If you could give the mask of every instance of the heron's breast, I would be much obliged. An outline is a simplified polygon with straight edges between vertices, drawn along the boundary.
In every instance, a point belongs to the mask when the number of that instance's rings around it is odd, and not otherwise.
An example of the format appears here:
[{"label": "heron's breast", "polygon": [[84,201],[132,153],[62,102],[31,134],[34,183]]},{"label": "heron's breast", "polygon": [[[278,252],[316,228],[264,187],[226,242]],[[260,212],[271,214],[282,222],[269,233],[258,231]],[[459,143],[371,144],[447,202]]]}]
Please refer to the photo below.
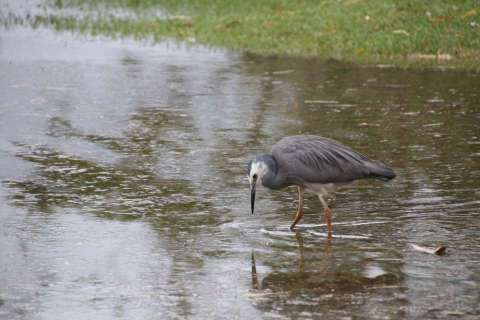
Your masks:
[{"label": "heron's breast", "polygon": [[305,187],[306,191],[311,192],[317,194],[321,194],[325,196],[326,196],[336,191],[336,190],[339,186],[339,184],[337,183],[326,183],[322,184],[320,183],[305,183]]}]

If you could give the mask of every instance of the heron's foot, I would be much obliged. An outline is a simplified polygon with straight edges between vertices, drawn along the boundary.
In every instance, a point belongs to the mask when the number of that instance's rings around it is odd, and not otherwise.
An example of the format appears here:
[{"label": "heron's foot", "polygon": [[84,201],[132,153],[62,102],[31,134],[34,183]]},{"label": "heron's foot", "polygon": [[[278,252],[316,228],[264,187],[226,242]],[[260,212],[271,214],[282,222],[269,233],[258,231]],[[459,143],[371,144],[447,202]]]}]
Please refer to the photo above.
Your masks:
[{"label": "heron's foot", "polygon": [[331,209],[327,207],[324,212],[325,217],[325,221],[327,225],[328,231],[328,237],[329,239],[332,238],[333,229],[332,224],[332,211]]},{"label": "heron's foot", "polygon": [[296,225],[301,219],[302,218],[304,213],[303,209],[299,209],[297,212],[294,220],[290,227],[290,230],[293,231]]}]

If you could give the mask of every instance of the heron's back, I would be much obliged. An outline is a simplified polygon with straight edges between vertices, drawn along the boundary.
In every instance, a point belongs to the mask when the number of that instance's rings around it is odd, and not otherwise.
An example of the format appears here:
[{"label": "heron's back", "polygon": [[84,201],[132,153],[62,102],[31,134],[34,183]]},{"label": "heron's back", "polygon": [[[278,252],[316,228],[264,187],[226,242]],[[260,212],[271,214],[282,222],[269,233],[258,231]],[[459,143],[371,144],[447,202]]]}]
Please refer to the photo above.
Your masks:
[{"label": "heron's back", "polygon": [[357,179],[370,178],[375,178],[385,181],[394,178],[395,174],[392,169],[380,162],[371,160],[364,155],[349,148],[333,140],[319,136],[309,135],[298,135],[284,138],[275,144],[272,150],[272,154],[277,162],[280,171],[291,184],[318,183],[341,183],[350,182]]}]

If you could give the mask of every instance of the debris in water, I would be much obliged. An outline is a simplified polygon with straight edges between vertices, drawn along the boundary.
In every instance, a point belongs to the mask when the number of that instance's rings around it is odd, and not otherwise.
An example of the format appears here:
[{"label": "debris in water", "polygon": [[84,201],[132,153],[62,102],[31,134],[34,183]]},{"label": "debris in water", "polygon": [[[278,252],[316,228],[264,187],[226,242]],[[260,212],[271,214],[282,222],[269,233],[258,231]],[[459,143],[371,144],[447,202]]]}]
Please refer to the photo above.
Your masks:
[{"label": "debris in water", "polygon": [[411,244],[412,248],[417,251],[419,251],[425,253],[440,255],[444,255],[446,252],[446,247],[444,246],[440,246],[436,248],[431,248],[419,246],[420,245]]}]

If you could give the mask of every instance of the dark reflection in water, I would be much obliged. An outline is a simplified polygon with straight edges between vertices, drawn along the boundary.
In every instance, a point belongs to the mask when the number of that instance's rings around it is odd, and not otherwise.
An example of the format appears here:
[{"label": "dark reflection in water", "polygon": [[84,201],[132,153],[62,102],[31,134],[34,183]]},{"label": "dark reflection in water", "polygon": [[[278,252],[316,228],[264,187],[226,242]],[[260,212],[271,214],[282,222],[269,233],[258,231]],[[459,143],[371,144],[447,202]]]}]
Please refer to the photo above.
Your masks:
[{"label": "dark reflection in water", "polygon": [[[0,51],[0,107],[1,222],[0,237],[0,316],[10,319],[43,318],[137,318],[142,319],[189,318],[369,318],[477,318],[480,314],[479,243],[480,149],[479,74],[451,71],[416,71],[360,67],[336,62],[228,54],[197,47],[188,49],[170,44],[147,47],[131,41],[81,40],[43,30],[14,29],[2,32]],[[251,155],[267,151],[282,136],[300,133],[323,134],[393,166],[399,176],[389,184],[366,180],[340,191],[333,200],[335,239],[327,242],[319,202],[308,197],[306,214],[296,234],[287,230],[295,210],[295,190],[272,192],[258,190],[258,215],[249,215],[245,164]],[[412,251],[410,243],[448,246],[448,254],[442,258]]]},{"label": "dark reflection in water", "polygon": [[[84,211],[91,211],[114,218],[121,218],[125,215],[130,216],[182,211],[186,208],[190,210],[201,210],[207,207],[206,203],[194,197],[192,188],[187,181],[176,179],[162,179],[155,171],[153,167],[157,160],[158,151],[153,147],[160,144],[168,148],[170,143],[162,141],[159,137],[172,126],[179,125],[174,119],[161,112],[154,112],[150,109],[142,109],[140,114],[132,114],[128,132],[124,138],[106,137],[93,134],[83,134],[75,131],[70,122],[57,117],[50,118],[48,135],[60,138],[77,138],[98,144],[125,157],[113,166],[101,165],[94,162],[81,159],[40,146],[32,147],[17,145],[21,151],[17,153],[17,157],[35,164],[39,174],[33,180],[17,181],[5,181],[6,185],[18,191],[12,197],[15,203],[22,205],[33,205],[36,209],[48,212],[55,207],[80,207]],[[175,157],[182,157],[181,148],[175,148]],[[202,219],[202,223],[208,223],[207,219]]]},{"label": "dark reflection in water", "polygon": [[[399,270],[386,270],[373,260],[366,259],[352,269],[353,261],[344,258],[338,259],[338,255],[332,251],[332,243],[326,239],[324,249],[317,247],[313,250],[305,250],[302,233],[297,231],[296,238],[298,246],[298,264],[296,272],[287,266],[271,272],[262,278],[256,271],[255,255],[252,251],[252,294],[255,298],[255,305],[266,312],[277,309],[290,308],[292,313],[308,317],[328,316],[337,317],[348,316],[352,314],[361,314],[368,317],[374,317],[381,313],[383,317],[396,317],[404,314],[400,308],[405,306],[409,303],[405,297],[405,289]],[[276,265],[281,264],[282,260],[274,262]]]}]

